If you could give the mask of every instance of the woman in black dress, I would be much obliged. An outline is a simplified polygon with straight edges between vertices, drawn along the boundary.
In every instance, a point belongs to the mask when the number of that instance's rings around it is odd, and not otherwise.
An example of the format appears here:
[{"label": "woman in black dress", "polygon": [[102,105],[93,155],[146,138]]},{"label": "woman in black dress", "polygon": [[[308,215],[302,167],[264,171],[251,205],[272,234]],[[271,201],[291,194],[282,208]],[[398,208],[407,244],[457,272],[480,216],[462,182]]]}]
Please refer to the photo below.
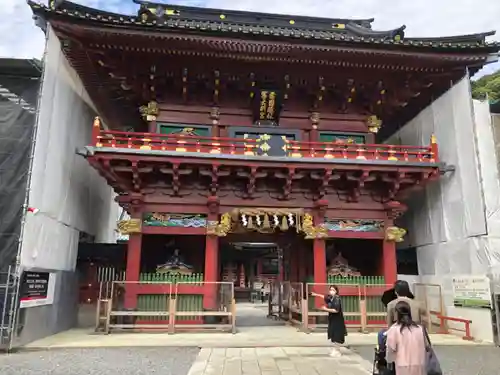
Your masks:
[{"label": "woman in black dress", "polygon": [[332,284],[329,288],[329,294],[325,296],[316,293],[312,293],[313,296],[319,297],[324,299],[325,304],[322,308],[323,310],[328,312],[328,331],[327,329],[328,339],[335,345],[330,355],[333,357],[337,357],[341,355],[339,347],[345,343],[345,337],[347,334],[343,313],[341,300],[338,291],[338,287]]}]

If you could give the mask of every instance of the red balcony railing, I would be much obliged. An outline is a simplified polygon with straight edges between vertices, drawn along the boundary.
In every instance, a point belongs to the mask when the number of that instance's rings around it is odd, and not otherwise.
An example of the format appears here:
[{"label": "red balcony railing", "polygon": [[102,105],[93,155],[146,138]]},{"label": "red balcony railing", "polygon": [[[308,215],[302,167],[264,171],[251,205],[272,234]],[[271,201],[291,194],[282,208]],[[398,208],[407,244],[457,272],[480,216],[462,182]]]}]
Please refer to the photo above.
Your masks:
[{"label": "red balcony railing", "polygon": [[[92,136],[93,146],[100,147],[183,152],[253,156],[258,155],[259,142],[255,139],[212,137],[206,137],[177,134],[163,134],[110,131],[101,130],[96,118]],[[293,158],[315,158],[338,159],[373,160],[405,161],[414,162],[428,162],[433,163],[438,161],[438,149],[435,139],[431,136],[431,143],[429,147],[376,144],[355,144],[324,142],[309,142],[285,140],[285,148],[286,156]]]}]

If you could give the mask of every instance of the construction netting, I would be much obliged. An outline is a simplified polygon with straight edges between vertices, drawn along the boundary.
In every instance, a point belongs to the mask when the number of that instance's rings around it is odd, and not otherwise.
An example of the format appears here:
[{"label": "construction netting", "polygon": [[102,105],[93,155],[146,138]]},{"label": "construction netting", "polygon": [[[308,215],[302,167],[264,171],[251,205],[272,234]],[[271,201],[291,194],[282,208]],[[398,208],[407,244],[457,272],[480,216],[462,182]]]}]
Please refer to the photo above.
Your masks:
[{"label": "construction netting", "polygon": [[24,212],[23,208],[26,196],[36,116],[36,106],[39,87],[40,72],[36,62],[28,60],[0,59],[0,214],[0,272],[6,271],[8,267],[14,264],[18,252],[21,227]]}]

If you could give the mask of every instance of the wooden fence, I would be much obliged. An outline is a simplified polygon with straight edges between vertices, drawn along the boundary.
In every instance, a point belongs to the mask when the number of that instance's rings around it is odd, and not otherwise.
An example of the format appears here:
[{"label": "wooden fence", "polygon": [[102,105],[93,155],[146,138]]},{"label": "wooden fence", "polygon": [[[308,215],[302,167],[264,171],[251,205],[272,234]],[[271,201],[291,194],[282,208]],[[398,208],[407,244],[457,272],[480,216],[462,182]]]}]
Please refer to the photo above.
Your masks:
[{"label": "wooden fence", "polygon": [[[100,292],[97,305],[96,331],[106,333],[118,330],[148,331],[165,331],[172,333],[181,330],[199,331],[216,330],[236,332],[236,316],[235,311],[234,288],[233,283],[221,282],[184,282],[142,281],[136,282],[112,281],[101,283]],[[143,288],[153,289],[156,293],[143,295],[138,292]],[[208,295],[212,303],[206,309],[202,299]],[[193,290],[199,294],[186,294],[185,290]]]}]

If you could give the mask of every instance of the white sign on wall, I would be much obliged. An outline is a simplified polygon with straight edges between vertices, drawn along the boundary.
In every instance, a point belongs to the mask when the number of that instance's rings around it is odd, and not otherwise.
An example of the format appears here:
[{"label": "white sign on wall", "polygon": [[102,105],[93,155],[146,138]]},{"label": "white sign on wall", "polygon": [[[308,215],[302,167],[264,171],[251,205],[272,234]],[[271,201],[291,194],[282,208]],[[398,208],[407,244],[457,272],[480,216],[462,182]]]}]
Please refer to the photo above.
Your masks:
[{"label": "white sign on wall", "polygon": [[460,307],[481,308],[491,308],[491,298],[490,281],[488,277],[482,276],[466,275],[468,276],[456,276],[452,278],[454,306]]}]

